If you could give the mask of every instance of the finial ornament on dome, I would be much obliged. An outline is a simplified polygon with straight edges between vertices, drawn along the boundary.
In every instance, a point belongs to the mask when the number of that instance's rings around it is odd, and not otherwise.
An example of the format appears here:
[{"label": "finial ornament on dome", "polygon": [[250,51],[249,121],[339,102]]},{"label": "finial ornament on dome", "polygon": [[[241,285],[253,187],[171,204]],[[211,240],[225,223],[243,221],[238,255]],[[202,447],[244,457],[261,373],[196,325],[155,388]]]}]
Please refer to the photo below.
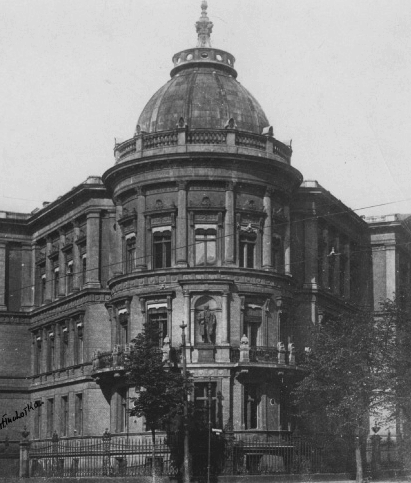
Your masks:
[{"label": "finial ornament on dome", "polygon": [[202,11],[200,19],[196,23],[196,30],[198,34],[198,40],[197,47],[211,48],[210,36],[213,27],[213,23],[209,19],[207,15],[207,9],[208,5],[206,0],[203,0],[201,6]]}]

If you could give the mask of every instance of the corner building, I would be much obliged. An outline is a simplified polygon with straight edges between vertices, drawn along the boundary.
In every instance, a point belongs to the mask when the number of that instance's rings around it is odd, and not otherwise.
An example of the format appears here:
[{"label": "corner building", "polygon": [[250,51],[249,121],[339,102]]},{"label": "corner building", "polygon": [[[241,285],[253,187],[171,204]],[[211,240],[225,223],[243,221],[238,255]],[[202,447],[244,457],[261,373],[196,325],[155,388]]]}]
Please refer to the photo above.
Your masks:
[{"label": "corner building", "polygon": [[[142,420],[128,418],[127,408],[134,389],[126,386],[123,361],[132,340],[146,321],[159,326],[159,343],[166,357],[181,357],[181,323],[187,324],[187,366],[194,379],[194,402],[204,406],[210,381],[213,400],[213,426],[222,428],[231,423],[237,436],[258,434],[263,438],[294,430],[288,403],[289,391],[299,372],[299,356],[309,344],[309,328],[325,315],[372,306],[368,225],[316,182],[302,182],[302,174],[291,166],[292,147],[277,140],[261,106],[237,80],[234,56],[210,45],[212,26],[203,1],[201,18],[197,23],[198,45],[174,55],[170,80],[152,96],[140,116],[133,138],[115,146],[115,165],[100,178],[93,177],[38,212],[28,215],[5,213],[0,222],[0,257],[5,268],[1,283],[6,287],[0,329],[4,335],[10,326],[17,331],[26,348],[21,352],[21,390],[0,389],[0,397],[15,405],[19,397],[45,402],[30,422],[34,438],[50,437],[55,430],[60,437],[78,435],[101,435],[107,426],[112,433],[138,434],[147,431]],[[6,348],[4,336],[1,343],[17,361],[12,347]]]}]

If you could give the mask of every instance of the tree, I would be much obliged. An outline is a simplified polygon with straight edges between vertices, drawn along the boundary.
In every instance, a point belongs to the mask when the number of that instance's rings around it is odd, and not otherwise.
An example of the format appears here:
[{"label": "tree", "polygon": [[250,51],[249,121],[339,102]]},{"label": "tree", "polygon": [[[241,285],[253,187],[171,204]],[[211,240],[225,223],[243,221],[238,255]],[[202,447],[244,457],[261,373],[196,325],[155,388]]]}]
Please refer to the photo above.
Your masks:
[{"label": "tree", "polygon": [[126,366],[129,384],[135,387],[137,395],[133,400],[133,407],[130,412],[130,416],[145,417],[146,425],[151,429],[152,441],[152,470],[153,482],[155,479],[155,432],[180,412],[183,404],[187,383],[177,367],[170,365],[168,361],[163,361],[163,353],[159,346],[159,330],[155,324],[146,323],[141,333],[132,341],[133,345]]},{"label": "tree", "polygon": [[300,416],[323,415],[335,431],[350,437],[354,440],[357,482],[361,482],[363,478],[363,470],[361,450],[362,442],[368,433],[370,415],[380,415],[384,406],[386,417],[393,417],[396,411],[397,366],[395,362],[398,355],[398,345],[396,340],[397,308],[395,304],[390,306],[386,305],[380,316],[374,317],[371,313],[363,312],[352,314],[347,313],[334,317],[326,318],[313,330],[311,347],[302,367],[306,370],[306,377],[298,383],[293,393],[295,403],[300,407]]}]

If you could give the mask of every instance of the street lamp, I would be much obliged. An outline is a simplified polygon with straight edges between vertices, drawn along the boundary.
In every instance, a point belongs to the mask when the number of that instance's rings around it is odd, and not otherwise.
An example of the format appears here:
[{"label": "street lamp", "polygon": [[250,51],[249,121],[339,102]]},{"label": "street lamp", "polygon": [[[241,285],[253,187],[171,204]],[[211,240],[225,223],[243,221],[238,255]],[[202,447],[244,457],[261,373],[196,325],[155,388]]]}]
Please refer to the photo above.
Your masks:
[{"label": "street lamp", "polygon": [[187,326],[184,322],[179,326],[182,330],[182,349],[183,371],[183,375],[185,384],[184,397],[184,474],[183,479],[184,483],[190,483],[190,466],[189,443],[188,418],[188,405],[187,382],[186,352],[186,340],[185,329]]}]

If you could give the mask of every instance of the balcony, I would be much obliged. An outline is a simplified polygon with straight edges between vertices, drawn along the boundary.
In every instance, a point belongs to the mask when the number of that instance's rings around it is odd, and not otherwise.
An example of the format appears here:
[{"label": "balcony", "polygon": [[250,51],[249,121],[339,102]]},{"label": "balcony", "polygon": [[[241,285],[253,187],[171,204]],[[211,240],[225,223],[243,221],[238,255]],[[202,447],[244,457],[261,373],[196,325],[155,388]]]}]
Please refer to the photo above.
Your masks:
[{"label": "balcony", "polygon": [[111,376],[118,377],[124,374],[124,363],[130,352],[130,344],[123,345],[125,346],[116,345],[112,351],[97,351],[92,360],[92,377],[95,377],[97,381],[102,377],[110,375]]},{"label": "balcony", "polygon": [[247,154],[276,159],[289,165],[292,152],[291,147],[275,139],[270,131],[264,134],[257,134],[239,131],[235,129],[201,129],[191,130],[184,128],[176,128],[175,130],[152,133],[139,132],[131,139],[114,146],[116,164],[132,159],[160,153],[190,152],[201,151],[201,146],[215,146],[216,151],[221,152]]}]

